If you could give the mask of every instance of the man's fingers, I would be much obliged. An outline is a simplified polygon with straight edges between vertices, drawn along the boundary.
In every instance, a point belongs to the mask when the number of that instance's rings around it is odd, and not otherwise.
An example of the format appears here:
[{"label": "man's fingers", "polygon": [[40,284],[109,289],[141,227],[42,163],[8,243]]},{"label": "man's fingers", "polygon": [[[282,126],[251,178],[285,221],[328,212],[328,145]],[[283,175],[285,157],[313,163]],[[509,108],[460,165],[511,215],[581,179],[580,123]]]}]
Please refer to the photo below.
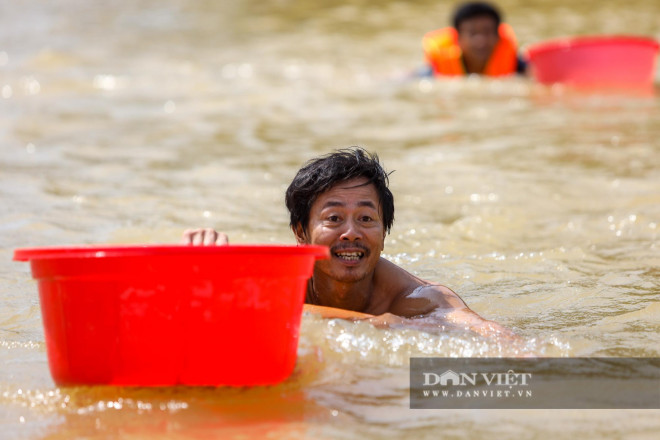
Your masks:
[{"label": "man's fingers", "polygon": [[183,232],[181,243],[183,244],[200,246],[199,245],[207,246],[214,245],[228,245],[229,243],[228,236],[224,233],[219,233],[211,228],[205,228],[203,229],[188,229]]},{"label": "man's fingers", "polygon": [[196,246],[202,245],[203,241],[204,234],[203,230],[199,230],[193,235],[192,240],[192,244]]},{"label": "man's fingers", "polygon": [[207,229],[203,229],[200,235],[202,236],[202,244],[205,245],[215,245],[218,234],[215,230],[208,228]]},{"label": "man's fingers", "polygon": [[217,234],[216,243],[218,245],[227,245],[229,244],[229,240],[227,234],[223,233],[219,233]]},{"label": "man's fingers", "polygon": [[188,245],[192,244],[193,240],[193,238],[197,230],[193,229],[186,229],[183,233],[182,235],[181,244],[184,244]]}]

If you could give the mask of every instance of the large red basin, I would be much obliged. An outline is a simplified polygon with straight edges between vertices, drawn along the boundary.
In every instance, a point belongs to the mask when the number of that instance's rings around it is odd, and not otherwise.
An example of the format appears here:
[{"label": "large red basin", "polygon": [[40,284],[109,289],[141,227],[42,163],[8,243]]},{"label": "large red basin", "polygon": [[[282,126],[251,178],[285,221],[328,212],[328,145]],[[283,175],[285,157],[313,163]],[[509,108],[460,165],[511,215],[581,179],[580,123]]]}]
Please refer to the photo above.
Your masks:
[{"label": "large red basin", "polygon": [[659,48],[658,42],[650,38],[623,36],[591,36],[551,40],[530,46],[527,51],[534,76],[540,83],[566,83],[576,85],[593,86],[642,87],[652,85],[655,77],[656,56]]},{"label": "large red basin", "polygon": [[243,386],[273,384],[286,380],[295,366],[300,323],[307,279],[312,275],[315,260],[328,257],[328,248],[319,246],[119,246],[16,249],[14,260],[30,261],[33,278],[37,279],[50,371],[57,385],[105,384],[147,386],[184,385]]}]

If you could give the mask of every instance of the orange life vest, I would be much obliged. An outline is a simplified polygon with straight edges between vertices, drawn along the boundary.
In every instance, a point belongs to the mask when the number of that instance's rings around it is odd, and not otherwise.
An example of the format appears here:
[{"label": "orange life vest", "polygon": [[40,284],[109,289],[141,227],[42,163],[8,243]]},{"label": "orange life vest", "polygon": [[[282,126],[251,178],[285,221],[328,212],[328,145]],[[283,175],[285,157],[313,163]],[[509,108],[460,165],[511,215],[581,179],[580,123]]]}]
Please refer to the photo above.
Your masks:
[{"label": "orange life vest", "polygon": [[[435,75],[466,75],[465,69],[461,58],[462,52],[458,44],[458,33],[454,27],[448,27],[429,32],[423,37],[422,43],[424,54],[428,63],[432,66]],[[494,49],[482,74],[489,76],[502,76],[516,73],[517,63],[517,42],[512,27],[502,22],[498,28],[499,40]]]}]

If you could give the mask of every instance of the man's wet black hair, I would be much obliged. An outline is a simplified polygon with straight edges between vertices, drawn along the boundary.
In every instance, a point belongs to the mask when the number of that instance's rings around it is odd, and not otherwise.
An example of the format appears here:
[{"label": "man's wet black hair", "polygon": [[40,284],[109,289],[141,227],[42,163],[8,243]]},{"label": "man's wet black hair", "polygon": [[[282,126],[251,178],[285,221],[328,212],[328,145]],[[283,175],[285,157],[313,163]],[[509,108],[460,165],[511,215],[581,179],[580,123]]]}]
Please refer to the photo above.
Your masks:
[{"label": "man's wet black hair", "polygon": [[486,16],[493,18],[496,23],[496,27],[499,27],[501,20],[501,14],[497,8],[493,5],[485,2],[468,2],[460,5],[456,10],[453,17],[453,27],[458,31],[461,23],[466,20],[477,17]]},{"label": "man's wet black hair", "polygon": [[308,161],[297,173],[286,192],[285,202],[290,214],[290,224],[293,228],[300,224],[304,232],[308,231],[311,207],[318,196],[331,188],[338,183],[357,178],[366,178],[368,182],[374,185],[379,197],[383,223],[385,229],[388,233],[393,225],[394,217],[394,205],[393,196],[388,187],[389,181],[388,174],[381,165],[376,154],[372,154],[359,147],[353,147],[346,149],[339,149],[334,152]]}]

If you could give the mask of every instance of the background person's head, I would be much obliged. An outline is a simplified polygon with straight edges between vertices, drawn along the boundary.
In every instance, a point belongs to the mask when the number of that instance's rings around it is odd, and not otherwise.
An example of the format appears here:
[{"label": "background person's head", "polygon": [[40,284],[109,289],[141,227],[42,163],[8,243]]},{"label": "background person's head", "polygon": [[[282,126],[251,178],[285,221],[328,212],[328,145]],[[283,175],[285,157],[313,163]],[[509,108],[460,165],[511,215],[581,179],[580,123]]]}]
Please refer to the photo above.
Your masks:
[{"label": "background person's head", "polygon": [[479,71],[483,70],[489,59],[499,39],[498,29],[501,22],[501,15],[494,5],[482,2],[471,2],[460,5],[456,10],[453,17],[453,25],[458,33],[458,43],[461,48],[465,62],[468,67],[475,67]]},{"label": "background person's head", "polygon": [[319,195],[327,191],[339,183],[358,178],[365,178],[369,184],[373,184],[378,194],[384,229],[389,233],[394,220],[394,205],[393,196],[388,187],[389,182],[388,175],[380,163],[376,154],[372,154],[359,147],[347,148],[310,160],[297,173],[286,192],[285,202],[290,214],[290,226],[294,228],[300,225],[305,234],[308,230],[312,205]]}]

